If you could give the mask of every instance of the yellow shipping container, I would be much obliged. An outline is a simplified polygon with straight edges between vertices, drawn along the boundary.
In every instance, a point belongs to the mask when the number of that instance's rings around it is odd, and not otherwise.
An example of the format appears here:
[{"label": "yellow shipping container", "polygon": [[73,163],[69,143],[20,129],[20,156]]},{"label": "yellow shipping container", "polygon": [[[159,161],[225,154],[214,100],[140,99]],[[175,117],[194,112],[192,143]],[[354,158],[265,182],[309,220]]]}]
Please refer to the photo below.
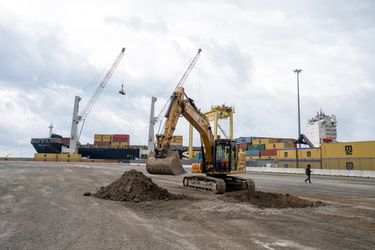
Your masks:
[{"label": "yellow shipping container", "polygon": [[59,154],[45,153],[35,153],[34,156],[34,160],[37,161],[57,161],[57,155]]},{"label": "yellow shipping container", "polygon": [[300,148],[302,149],[297,149],[298,153],[298,158],[321,158],[321,152],[320,148]]},{"label": "yellow shipping container", "polygon": [[183,136],[181,136],[175,135],[177,136],[172,136],[172,139],[177,140],[181,140],[182,141],[183,140]]},{"label": "yellow shipping container", "polygon": [[291,148],[295,148],[295,144],[293,143],[286,143],[283,142],[279,143],[269,143],[265,145],[265,149],[276,149]]},{"label": "yellow shipping container", "polygon": [[297,164],[296,166],[296,161],[294,160],[295,161],[291,160],[282,160],[280,161],[281,160],[277,161],[277,167],[280,168],[296,168]]},{"label": "yellow shipping container", "polygon": [[95,134],[94,137],[94,141],[110,142],[112,138],[112,135],[110,134]]},{"label": "yellow shipping container", "polygon": [[260,159],[260,156],[246,156],[247,161],[248,160],[253,159]]},{"label": "yellow shipping container", "polygon": [[81,160],[81,154],[58,154],[57,161],[60,162],[80,162]]},{"label": "yellow shipping container", "polygon": [[374,158],[375,156],[375,141],[364,141],[360,142],[352,142],[334,143],[322,144],[321,148],[322,152],[322,158]]},{"label": "yellow shipping container", "polygon": [[339,158],[333,159],[323,158],[322,161],[322,168],[325,169],[329,169],[350,170],[360,170],[371,171],[375,171],[375,158]]},{"label": "yellow shipping container", "polygon": [[298,168],[306,168],[308,164],[310,165],[312,169],[321,169],[321,162],[320,158],[316,159],[298,159],[298,165],[297,163],[297,159],[282,159],[277,161],[277,166],[280,168]]},{"label": "yellow shipping container", "polygon": [[277,158],[280,159],[295,159],[296,157],[296,149],[278,149],[277,152]]},{"label": "yellow shipping container", "polygon": [[264,144],[277,143],[277,139],[275,138],[267,138],[265,139],[254,139],[252,140],[252,144],[255,145]]},{"label": "yellow shipping container", "polygon": [[129,146],[129,142],[112,142],[112,144],[110,145],[117,146]]},{"label": "yellow shipping container", "polygon": [[277,159],[277,155],[272,155],[270,156],[260,156],[260,159]]}]

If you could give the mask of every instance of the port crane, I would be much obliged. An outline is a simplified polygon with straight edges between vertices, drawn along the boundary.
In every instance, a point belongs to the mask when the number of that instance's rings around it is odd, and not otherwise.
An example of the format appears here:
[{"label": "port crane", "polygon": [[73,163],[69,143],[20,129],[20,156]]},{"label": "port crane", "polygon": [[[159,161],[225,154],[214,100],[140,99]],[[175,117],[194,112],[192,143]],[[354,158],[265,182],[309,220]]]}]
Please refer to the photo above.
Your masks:
[{"label": "port crane", "polygon": [[[83,121],[83,123],[103,90],[115,70],[123,57],[125,53],[125,48],[122,48],[120,53],[111,67],[103,79],[87,104],[79,116],[79,103],[82,97],[75,96],[71,129],[70,142],[69,148],[63,148],[61,153],[69,153],[73,154],[77,153],[77,144],[81,133],[78,134],[78,128],[79,122]],[[84,125],[82,123],[81,132]]]},{"label": "port crane", "polygon": [[[148,150],[152,151],[153,149],[154,151],[154,126],[156,122],[162,121],[162,116],[166,115],[167,106],[168,107],[171,101],[172,97],[167,101],[163,108],[158,116],[159,117],[154,117],[154,109],[155,103],[158,99],[156,97],[152,97],[151,104],[150,123],[149,123],[148,144]],[[176,87],[176,89],[183,86],[199,58],[202,51],[203,50],[199,48],[197,53],[182,77],[178,83]]]}]

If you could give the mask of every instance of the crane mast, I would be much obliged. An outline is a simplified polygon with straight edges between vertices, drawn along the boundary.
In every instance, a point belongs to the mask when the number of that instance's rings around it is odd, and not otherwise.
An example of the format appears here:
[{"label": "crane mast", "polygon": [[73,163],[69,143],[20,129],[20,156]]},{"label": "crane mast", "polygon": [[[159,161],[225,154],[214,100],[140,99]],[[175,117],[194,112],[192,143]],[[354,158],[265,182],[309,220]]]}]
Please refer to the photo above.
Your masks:
[{"label": "crane mast", "polygon": [[[78,115],[79,109],[79,104],[81,97],[75,95],[75,100],[74,104],[71,131],[70,142],[69,149],[65,148],[61,151],[64,153],[77,153],[77,145],[79,138],[78,129],[78,125],[80,121],[84,121],[104,88],[123,57],[125,52],[125,48],[123,48],[115,61],[103,79],[93,95],[85,107],[80,115]],[[83,124],[81,129],[82,131]]]}]

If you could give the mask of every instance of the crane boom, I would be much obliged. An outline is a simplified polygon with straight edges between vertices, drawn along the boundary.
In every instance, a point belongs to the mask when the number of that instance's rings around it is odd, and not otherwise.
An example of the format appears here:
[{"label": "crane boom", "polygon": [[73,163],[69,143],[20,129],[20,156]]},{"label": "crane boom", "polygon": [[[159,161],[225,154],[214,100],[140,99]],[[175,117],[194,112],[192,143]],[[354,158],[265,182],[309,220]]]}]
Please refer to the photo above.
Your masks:
[{"label": "crane boom", "polygon": [[180,87],[182,87],[186,80],[189,75],[194,67],[200,56],[200,54],[202,50],[203,49],[198,49],[198,51],[196,55],[186,71],[176,87],[176,89]]},{"label": "crane boom", "polygon": [[[194,67],[200,56],[200,54],[202,51],[203,50],[199,48],[197,53],[184,74],[177,85],[175,89],[176,89],[183,86],[189,75]],[[169,106],[171,99],[168,99],[168,100],[164,106],[156,119],[156,121],[160,121],[162,120],[162,116],[165,116],[166,110]]]},{"label": "crane boom", "polygon": [[81,119],[85,119],[95,103],[102,91],[111,77],[114,71],[117,67],[125,53],[125,48],[122,48],[121,52],[114,63],[105,76],[98,87],[93,95],[83,110],[80,116],[81,116]]}]

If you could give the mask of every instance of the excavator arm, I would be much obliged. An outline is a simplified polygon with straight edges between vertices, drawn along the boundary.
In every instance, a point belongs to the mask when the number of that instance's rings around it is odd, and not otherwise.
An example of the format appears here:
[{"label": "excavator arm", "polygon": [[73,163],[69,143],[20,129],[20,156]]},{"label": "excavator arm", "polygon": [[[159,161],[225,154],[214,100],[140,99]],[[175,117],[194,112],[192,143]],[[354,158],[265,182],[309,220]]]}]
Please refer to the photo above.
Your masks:
[{"label": "excavator arm", "polygon": [[156,134],[156,147],[153,155],[149,157],[146,163],[146,168],[149,173],[154,174],[169,174],[176,175],[185,173],[182,166],[177,152],[170,150],[170,143],[177,125],[179,119],[182,115],[198,131],[201,137],[204,148],[206,152],[206,159],[207,163],[213,163],[213,154],[214,140],[209,121],[196,107],[193,100],[186,96],[183,86],[176,88],[171,97],[171,102],[166,114],[167,119],[164,128],[164,134]]}]

